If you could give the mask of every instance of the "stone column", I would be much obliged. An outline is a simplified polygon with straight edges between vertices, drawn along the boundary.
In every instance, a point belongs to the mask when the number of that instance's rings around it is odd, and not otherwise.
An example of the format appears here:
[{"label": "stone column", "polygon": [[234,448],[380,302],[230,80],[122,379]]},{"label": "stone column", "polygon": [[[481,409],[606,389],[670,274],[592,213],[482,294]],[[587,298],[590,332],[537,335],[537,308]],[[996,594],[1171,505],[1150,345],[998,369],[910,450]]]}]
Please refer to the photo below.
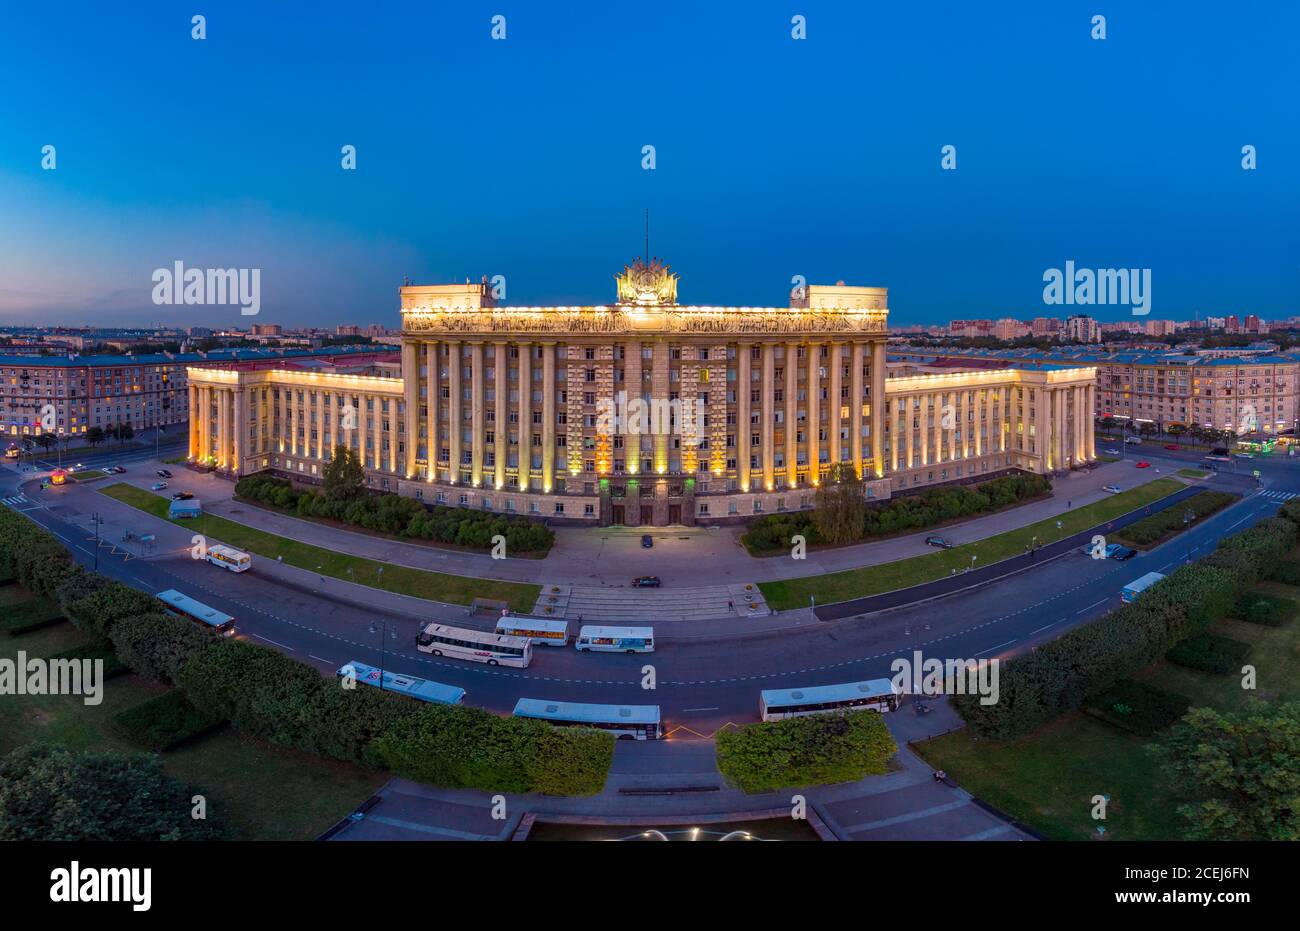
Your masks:
[{"label": "stone column", "polygon": [[798,440],[797,417],[798,369],[798,343],[788,341],[785,346],[785,415],[786,483],[791,488],[797,487],[797,467]]},{"label": "stone column", "polygon": [[881,336],[872,346],[870,425],[871,447],[876,477],[884,477],[883,433],[883,426],[886,403],[886,383],[887,367],[885,338]]},{"label": "stone column", "polygon": [[232,418],[232,454],[231,471],[237,476],[242,468],[243,464],[245,438],[246,432],[245,417],[246,413],[242,388],[237,386],[231,392]]},{"label": "stone column", "polygon": [[[836,468],[840,464],[842,455],[841,438],[842,411],[843,403],[841,396],[842,390],[842,358],[839,343],[833,340],[827,344],[829,348],[828,374],[829,378],[827,412],[828,456],[831,469]],[[876,399],[873,398],[873,438],[875,434],[874,420]]]},{"label": "stone column", "polygon": [[415,477],[419,430],[418,425],[419,410],[418,403],[420,378],[418,345],[412,340],[406,338],[401,345],[401,369],[403,381],[403,423],[404,457],[402,476],[409,479]]},{"label": "stone column", "polygon": [[485,456],[484,430],[485,426],[484,401],[484,354],[482,342],[472,341],[471,346],[471,419],[472,447],[471,454],[471,476],[473,487],[481,487],[483,482],[483,464]]},{"label": "stone column", "polygon": [[[864,344],[860,341],[852,341],[851,358],[849,413],[847,425],[850,432],[850,453],[856,475],[861,478],[864,474],[862,438],[862,417],[864,380],[863,375],[864,357]],[[873,450],[875,441],[873,437]]]},{"label": "stone column", "polygon": [[913,408],[914,404],[914,396],[906,395],[900,400],[903,404],[905,440],[904,454],[905,468],[910,470],[917,465],[914,448]]},{"label": "stone column", "polygon": [[[665,340],[661,339],[654,344],[653,349],[651,391],[652,400],[659,399],[664,403],[668,403],[671,390],[669,345]],[[669,434],[655,432],[654,437],[654,467],[656,472],[667,471],[669,456]],[[656,515],[661,505],[666,508],[666,503],[656,499]],[[660,523],[666,523],[666,515]]]},{"label": "stone column", "polygon": [[1095,385],[1088,385],[1085,389],[1087,397],[1087,425],[1086,429],[1087,447],[1087,455],[1089,460],[1096,459],[1095,442],[1095,431],[1094,426],[1096,407],[1096,390]]},{"label": "stone column", "polygon": [[[440,384],[436,342],[430,341],[425,344],[427,408],[426,433],[427,458],[426,463],[426,479],[433,482],[437,477],[438,445],[438,423],[440,399]],[[508,429],[503,423],[498,429]]]},{"label": "stone column", "polygon": [[761,418],[761,440],[764,491],[769,491],[775,489],[774,440],[774,396],[775,388],[774,363],[774,345],[768,341],[762,344],[762,373],[760,395],[762,403]]},{"label": "stone column", "polygon": [[448,429],[449,451],[449,476],[451,484],[459,484],[461,475],[461,461],[463,428],[461,415],[462,395],[461,368],[461,343],[452,339],[448,344],[449,370],[448,374],[449,392],[449,424]]},{"label": "stone column", "polygon": [[532,425],[531,408],[531,356],[532,342],[519,342],[518,347],[518,420],[517,428],[518,440],[518,486],[521,491],[529,491],[531,475],[531,429]]},{"label": "stone column", "polygon": [[[625,420],[625,430],[628,425],[626,418],[631,410],[640,408],[643,390],[641,342],[634,340],[624,344],[624,381],[627,406],[622,413]],[[631,425],[637,427],[635,431],[628,429],[624,437],[627,471],[633,475],[641,474],[641,432],[645,430],[645,419],[648,413],[642,408]],[[630,495],[625,501],[625,520],[639,520],[639,500]],[[626,517],[636,510],[636,518]]]},{"label": "stone column", "polygon": [[494,463],[494,489],[504,489],[506,477],[505,473],[508,447],[508,345],[505,341],[497,340],[493,344],[494,358],[494,441],[493,445]]},{"label": "stone column", "polygon": [[822,360],[821,355],[821,343],[808,343],[807,392],[807,406],[808,428],[806,434],[810,484],[817,485],[820,481],[820,397]]},{"label": "stone column", "polygon": [[325,404],[326,392],[318,387],[315,392],[316,408],[316,428],[317,436],[315,458],[323,463],[326,458],[327,447],[326,433]]},{"label": "stone column", "polygon": [[919,418],[920,422],[920,456],[919,465],[924,466],[931,464],[932,460],[930,456],[930,441],[932,431],[937,429],[937,425],[933,422],[931,414],[931,406],[934,396],[929,392],[922,392],[919,398],[920,404]]},{"label": "stone column", "polygon": [[199,401],[199,388],[190,382],[187,386],[187,397],[189,416],[189,437],[187,454],[191,461],[199,456],[199,451],[200,422],[198,413]]},{"label": "stone column", "polygon": [[556,450],[556,383],[555,366],[556,342],[548,341],[542,343],[543,398],[542,403],[542,484],[544,493],[551,493],[554,489],[554,466]]},{"label": "stone column", "polygon": [[373,453],[373,468],[377,471],[382,471],[384,466],[383,453],[382,407],[383,399],[378,395],[371,395],[372,414],[371,423],[372,440],[374,448]]},{"label": "stone column", "polygon": [[752,454],[751,439],[750,410],[752,385],[751,364],[751,344],[740,340],[736,349],[737,370],[736,395],[737,422],[736,427],[737,471],[739,490],[746,493],[750,490],[751,474],[750,458]]}]

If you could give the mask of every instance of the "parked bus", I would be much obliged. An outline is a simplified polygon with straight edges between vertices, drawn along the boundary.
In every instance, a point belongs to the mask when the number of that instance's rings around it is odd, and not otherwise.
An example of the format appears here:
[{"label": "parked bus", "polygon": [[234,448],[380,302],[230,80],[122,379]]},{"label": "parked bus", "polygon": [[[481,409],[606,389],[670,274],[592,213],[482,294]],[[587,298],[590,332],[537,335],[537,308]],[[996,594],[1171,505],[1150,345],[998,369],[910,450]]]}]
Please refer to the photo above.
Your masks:
[{"label": "parked bus", "polygon": [[505,615],[496,623],[496,633],[500,635],[527,637],[533,644],[563,647],[567,645],[569,638],[569,626],[566,621],[528,618]]},{"label": "parked bus", "polygon": [[248,553],[220,544],[213,544],[208,547],[206,557],[209,562],[215,565],[221,566],[233,572],[245,572],[251,567],[251,557]]},{"label": "parked bus", "polygon": [[763,721],[781,720],[790,717],[828,712],[868,710],[883,713],[896,710],[902,694],[899,688],[891,679],[876,679],[852,683],[791,689],[763,690],[760,694],[760,715]]},{"label": "parked bus", "polygon": [[461,704],[466,693],[464,689],[387,670],[383,670],[357,661],[350,661],[336,672],[337,677],[345,677],[350,670],[356,681],[385,690],[395,692],[422,701],[439,704]]},{"label": "parked bus", "polygon": [[521,698],[516,704],[513,715],[543,720],[555,725],[597,728],[610,731],[619,739],[651,740],[663,737],[659,705],[629,706],[576,703]]},{"label": "parked bus", "polygon": [[1141,593],[1166,577],[1162,574],[1157,572],[1149,572],[1130,583],[1122,589],[1121,595],[1123,603],[1132,603],[1139,597]]},{"label": "parked bus", "polygon": [[235,618],[208,606],[176,590],[172,589],[159,592],[156,597],[164,604],[166,612],[175,616],[186,618],[215,630],[225,636],[229,636],[235,633],[234,622]]},{"label": "parked bus", "polygon": [[529,665],[532,656],[531,641],[526,637],[500,635],[493,632],[459,628],[432,623],[423,628],[416,638],[417,650],[439,656],[446,656],[494,665],[525,667]]},{"label": "parked bus", "polygon": [[578,651],[632,652],[654,652],[654,642],[653,627],[618,627],[584,626],[580,629],[575,645]]}]

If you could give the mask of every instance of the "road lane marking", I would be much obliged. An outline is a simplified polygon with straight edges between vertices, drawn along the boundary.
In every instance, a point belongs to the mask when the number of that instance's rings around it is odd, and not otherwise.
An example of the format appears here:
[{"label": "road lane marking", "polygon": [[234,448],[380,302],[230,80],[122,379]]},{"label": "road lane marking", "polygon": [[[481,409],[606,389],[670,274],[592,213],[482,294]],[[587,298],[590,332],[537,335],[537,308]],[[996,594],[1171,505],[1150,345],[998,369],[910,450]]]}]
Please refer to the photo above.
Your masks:
[{"label": "road lane marking", "polygon": [[252,636],[291,652],[296,652],[292,647],[282,644],[256,633],[252,633]]},{"label": "road lane marking", "polygon": [[1011,645],[1017,642],[1016,640],[1011,640],[975,654],[975,656],[978,656],[1001,649],[1003,647]]},{"label": "road lane marking", "polygon": [[682,709],[683,713],[690,712],[697,712],[712,711],[719,710],[719,708],[715,706],[716,707],[710,707],[690,708]]},{"label": "road lane marking", "polygon": [[309,658],[334,666],[334,661],[329,660],[325,658],[320,657],[313,654],[308,654]]},{"label": "road lane marking", "polygon": [[1106,604],[1109,599],[1104,599],[1076,612],[1076,615],[1085,613],[1101,605]]}]

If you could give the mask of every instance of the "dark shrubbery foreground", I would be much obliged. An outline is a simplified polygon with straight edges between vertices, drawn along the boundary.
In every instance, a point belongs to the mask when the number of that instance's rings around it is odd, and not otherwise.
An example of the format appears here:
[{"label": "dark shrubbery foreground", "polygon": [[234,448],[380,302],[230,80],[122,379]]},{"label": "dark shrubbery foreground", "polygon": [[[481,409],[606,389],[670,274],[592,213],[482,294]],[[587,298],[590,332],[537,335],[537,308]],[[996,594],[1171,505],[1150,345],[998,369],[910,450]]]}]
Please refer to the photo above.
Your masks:
[{"label": "dark shrubbery foreground", "polygon": [[897,747],[880,714],[867,711],[820,714],[746,725],[719,732],[716,738],[718,766],[722,774],[746,792],[755,793],[790,787],[853,781],[869,775],[884,773]]}]

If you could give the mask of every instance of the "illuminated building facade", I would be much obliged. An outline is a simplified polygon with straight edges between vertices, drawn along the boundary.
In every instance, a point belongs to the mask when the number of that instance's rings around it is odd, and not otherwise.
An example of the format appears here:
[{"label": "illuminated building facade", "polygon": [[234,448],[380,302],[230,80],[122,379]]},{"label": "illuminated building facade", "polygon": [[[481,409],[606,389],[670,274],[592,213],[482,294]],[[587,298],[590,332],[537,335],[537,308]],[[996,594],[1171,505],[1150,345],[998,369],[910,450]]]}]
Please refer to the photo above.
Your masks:
[{"label": "illuminated building facade", "polygon": [[864,479],[868,497],[1018,468],[1042,472],[1091,459],[1091,370],[903,373],[888,379],[886,289],[808,285],[795,290],[788,307],[720,307],[677,304],[677,278],[664,264],[637,261],[617,276],[617,303],[601,307],[501,307],[488,283],[402,287],[400,374],[191,369],[191,455],[234,475],[269,469],[309,481],[318,480],[336,444],[358,451],[372,488],[418,497],[422,501],[586,523],[658,526],[726,521],[812,506],[817,485],[834,463],[848,463]]}]

